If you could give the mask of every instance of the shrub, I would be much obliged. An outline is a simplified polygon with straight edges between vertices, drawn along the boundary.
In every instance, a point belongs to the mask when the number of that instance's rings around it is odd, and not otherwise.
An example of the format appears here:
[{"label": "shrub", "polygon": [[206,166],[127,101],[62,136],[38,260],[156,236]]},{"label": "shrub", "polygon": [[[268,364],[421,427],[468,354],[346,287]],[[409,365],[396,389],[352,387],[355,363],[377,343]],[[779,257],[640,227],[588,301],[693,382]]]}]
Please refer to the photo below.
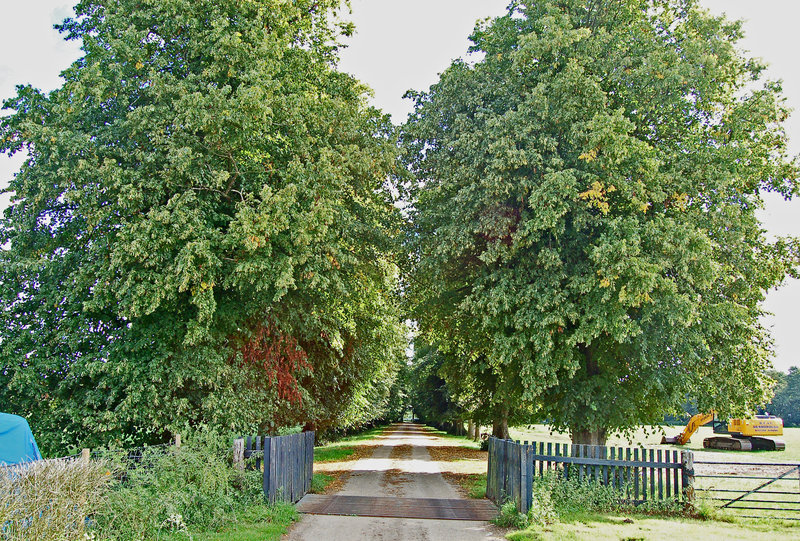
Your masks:
[{"label": "shrub", "polygon": [[602,484],[586,479],[579,479],[575,478],[567,479],[552,474],[535,479],[533,486],[533,498],[534,504],[538,501],[541,508],[551,510],[556,517],[560,517],[587,512],[634,512],[643,514],[666,515],[673,515],[684,514],[684,507],[682,503],[676,500],[654,500],[635,505],[626,499],[626,487],[618,488]]},{"label": "shrub", "polygon": [[551,492],[551,487],[547,484],[539,482],[540,483],[534,483],[532,493],[531,507],[528,513],[528,523],[543,526],[555,522],[558,518],[558,514],[555,507]]},{"label": "shrub", "polygon": [[55,460],[38,461],[24,465],[0,468],[0,538],[10,540],[29,540],[34,539],[44,541],[82,539],[90,516],[99,505],[108,488],[112,478],[112,470],[105,461]]},{"label": "shrub", "polygon": [[551,496],[555,510],[560,516],[588,511],[607,512],[617,510],[620,506],[624,493],[613,487],[592,482],[588,480],[552,478],[548,480]]},{"label": "shrub", "polygon": [[140,464],[128,468],[125,475],[108,494],[107,504],[97,512],[97,531],[103,539],[128,540],[154,538],[169,533],[188,534],[189,530],[217,530],[236,521],[249,505],[262,504],[261,475],[258,471],[242,471],[232,468],[229,462],[228,440],[204,431],[189,439],[183,447],[165,452],[158,450],[146,450]]},{"label": "shrub", "polygon": [[502,504],[499,510],[499,513],[492,522],[497,525],[503,527],[521,529],[528,526],[528,518],[525,514],[518,512],[516,502],[509,500]]}]

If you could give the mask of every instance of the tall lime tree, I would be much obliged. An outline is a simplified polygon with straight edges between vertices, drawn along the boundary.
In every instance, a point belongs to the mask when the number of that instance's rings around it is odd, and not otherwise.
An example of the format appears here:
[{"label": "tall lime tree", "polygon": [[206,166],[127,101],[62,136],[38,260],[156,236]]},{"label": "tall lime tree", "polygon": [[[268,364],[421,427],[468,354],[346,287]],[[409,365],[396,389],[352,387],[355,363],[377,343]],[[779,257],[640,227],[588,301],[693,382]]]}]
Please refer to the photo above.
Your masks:
[{"label": "tall lime tree", "polygon": [[763,80],[764,64],[737,51],[743,25],[701,11],[695,0],[523,0],[510,3],[507,15],[478,26],[472,36],[473,62],[455,61],[427,92],[411,93],[416,108],[404,127],[403,144],[417,180],[412,188],[413,228],[409,243],[415,267],[410,276],[410,296],[427,341],[461,357],[462,371],[497,380],[481,399],[497,404],[501,415],[527,405],[537,416],[571,432],[574,443],[603,443],[608,432],[660,421],[665,413],[678,410],[690,394],[701,409],[735,414],[753,409],[767,400],[770,339],[760,320],[765,292],[796,271],[797,245],[791,238],[769,242],[756,216],[764,192],[776,192],[788,199],[797,193],[798,164],[788,156],[782,123],[788,115],[779,83]]},{"label": "tall lime tree", "polygon": [[342,421],[353,396],[386,397],[405,344],[395,299],[397,274],[390,252],[397,216],[383,182],[396,170],[396,146],[389,118],[366,105],[366,88],[335,68],[339,37],[353,29],[338,18],[339,0],[85,0],[76,5],[76,16],[58,27],[68,39],[81,41],[84,56],[63,72],[63,86],[48,94],[26,86],[4,105],[11,112],[0,120],[0,150],[8,155],[27,151],[27,160],[11,182],[12,202],[0,224],[0,314],[0,401],[4,409],[27,415],[48,448],[121,440],[154,441],[187,425],[206,424],[234,430],[267,429],[301,421],[324,427]]}]

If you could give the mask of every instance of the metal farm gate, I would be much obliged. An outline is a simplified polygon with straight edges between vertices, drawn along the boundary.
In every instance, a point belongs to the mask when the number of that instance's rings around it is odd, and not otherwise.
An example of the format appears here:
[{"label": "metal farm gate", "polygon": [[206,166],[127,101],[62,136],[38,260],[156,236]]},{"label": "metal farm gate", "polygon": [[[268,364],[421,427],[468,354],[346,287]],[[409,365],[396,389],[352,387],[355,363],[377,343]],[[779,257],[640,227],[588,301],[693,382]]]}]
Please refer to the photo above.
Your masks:
[{"label": "metal farm gate", "polygon": [[737,516],[748,518],[791,520],[800,520],[800,464],[793,463],[745,462],[708,461],[695,461],[694,489],[698,497],[705,499],[721,509],[736,510]]}]

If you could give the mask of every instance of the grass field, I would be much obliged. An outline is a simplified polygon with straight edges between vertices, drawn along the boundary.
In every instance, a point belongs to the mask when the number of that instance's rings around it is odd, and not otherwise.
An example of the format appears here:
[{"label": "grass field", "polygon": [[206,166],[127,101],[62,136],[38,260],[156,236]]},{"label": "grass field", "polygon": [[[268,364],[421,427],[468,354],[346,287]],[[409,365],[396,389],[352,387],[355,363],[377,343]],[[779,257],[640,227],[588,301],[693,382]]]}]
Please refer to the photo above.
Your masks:
[{"label": "grass field", "polygon": [[[640,428],[629,437],[620,435],[613,435],[608,438],[608,445],[625,447],[634,446],[642,446],[646,448],[655,448],[697,451],[708,460],[727,460],[739,462],[800,462],[800,428],[785,428],[783,436],[777,437],[786,443],[786,451],[762,451],[744,452],[713,450],[703,449],[703,439],[714,435],[711,427],[701,427],[692,437],[690,443],[684,446],[666,445],[660,445],[662,435],[675,436],[683,430],[683,426],[656,426]],[[515,440],[540,441],[566,443],[570,442],[569,434],[562,432],[553,432],[545,425],[532,425],[524,427],[515,427],[510,429],[511,438]]]}]

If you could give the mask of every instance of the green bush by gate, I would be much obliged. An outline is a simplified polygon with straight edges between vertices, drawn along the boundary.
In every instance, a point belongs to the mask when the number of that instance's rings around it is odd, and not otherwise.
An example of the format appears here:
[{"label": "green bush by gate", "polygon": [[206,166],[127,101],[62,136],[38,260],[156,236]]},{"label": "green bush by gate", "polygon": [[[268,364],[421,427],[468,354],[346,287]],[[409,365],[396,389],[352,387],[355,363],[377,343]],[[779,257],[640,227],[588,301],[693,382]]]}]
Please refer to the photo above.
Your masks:
[{"label": "green bush by gate", "polygon": [[585,480],[612,486],[620,490],[621,498],[632,504],[639,504],[646,501],[676,499],[692,500],[693,496],[693,453],[689,451],[677,451],[536,442],[516,442],[492,437],[489,441],[489,450],[486,497],[500,505],[507,499],[514,500],[520,512],[526,513],[531,507],[533,478],[555,471],[567,479]]}]

